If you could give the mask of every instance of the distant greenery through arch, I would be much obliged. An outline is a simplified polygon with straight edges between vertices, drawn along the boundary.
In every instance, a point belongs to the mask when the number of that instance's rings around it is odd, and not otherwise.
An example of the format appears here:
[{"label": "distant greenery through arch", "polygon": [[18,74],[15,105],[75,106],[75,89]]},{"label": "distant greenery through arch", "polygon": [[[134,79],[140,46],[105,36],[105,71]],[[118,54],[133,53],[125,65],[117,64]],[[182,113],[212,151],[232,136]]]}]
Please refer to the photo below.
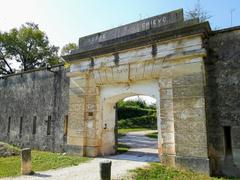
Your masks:
[{"label": "distant greenery through arch", "polygon": [[140,99],[136,100],[128,100],[126,101],[122,100],[117,103],[117,108],[118,124],[118,128],[122,129],[131,128],[142,128],[153,129],[157,129],[157,125],[156,120],[157,122],[156,111],[156,104],[148,104],[143,100]]}]

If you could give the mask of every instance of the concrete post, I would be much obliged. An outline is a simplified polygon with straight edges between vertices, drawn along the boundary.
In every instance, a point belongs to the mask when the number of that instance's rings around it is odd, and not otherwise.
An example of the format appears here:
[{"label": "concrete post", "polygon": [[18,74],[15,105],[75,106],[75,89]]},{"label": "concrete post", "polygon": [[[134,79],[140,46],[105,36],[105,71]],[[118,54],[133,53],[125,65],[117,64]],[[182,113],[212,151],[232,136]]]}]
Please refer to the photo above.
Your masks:
[{"label": "concrete post", "polygon": [[32,169],[31,158],[31,149],[29,148],[24,148],[26,149],[22,149],[21,154],[21,174],[24,175],[28,175],[32,173]]},{"label": "concrete post", "polygon": [[111,180],[111,161],[107,160],[100,162],[100,176],[101,180]]}]

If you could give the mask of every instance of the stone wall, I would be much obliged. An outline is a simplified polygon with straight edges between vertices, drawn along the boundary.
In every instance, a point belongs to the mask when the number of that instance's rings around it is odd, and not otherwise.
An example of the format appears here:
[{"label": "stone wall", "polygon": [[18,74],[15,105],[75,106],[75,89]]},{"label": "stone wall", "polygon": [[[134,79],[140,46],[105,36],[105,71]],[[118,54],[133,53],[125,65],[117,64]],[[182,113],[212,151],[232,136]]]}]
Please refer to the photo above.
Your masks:
[{"label": "stone wall", "polygon": [[220,174],[229,175],[236,175],[236,171],[240,172],[240,121],[240,55],[240,32],[239,27],[226,30],[216,31],[210,38],[208,42],[209,50],[209,56],[206,61],[207,83],[208,83],[206,91],[207,99],[208,134],[209,148],[209,153],[212,171],[216,175]]},{"label": "stone wall", "polygon": [[43,150],[60,151],[64,151],[64,144],[66,140],[64,136],[64,121],[67,117],[68,111],[68,97],[69,81],[66,75],[66,73],[63,67],[54,67],[52,72],[46,70],[36,71],[10,76],[0,80],[0,120],[1,124],[0,129],[0,141],[3,141],[23,147],[29,147]]}]

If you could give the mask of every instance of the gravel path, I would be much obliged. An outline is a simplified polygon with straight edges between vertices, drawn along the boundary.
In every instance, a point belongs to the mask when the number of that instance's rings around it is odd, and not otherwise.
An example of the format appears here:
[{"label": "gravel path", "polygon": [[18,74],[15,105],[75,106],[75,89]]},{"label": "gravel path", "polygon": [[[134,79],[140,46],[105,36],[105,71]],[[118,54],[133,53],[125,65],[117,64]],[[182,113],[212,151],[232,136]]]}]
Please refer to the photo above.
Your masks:
[{"label": "gravel path", "polygon": [[101,158],[95,158],[87,163],[83,163],[77,166],[68,167],[55,170],[51,170],[42,172],[38,172],[32,176],[21,176],[13,178],[4,178],[5,180],[9,179],[22,180],[34,179],[39,180],[47,179],[54,180],[67,180],[71,179],[76,180],[100,180],[99,173],[99,163],[103,160],[112,160],[112,179],[116,180],[120,179],[127,174],[128,170],[135,169],[135,168],[147,166],[149,164],[146,162],[158,162],[159,160],[157,153],[157,141],[147,137],[143,134],[149,133],[149,131],[140,132],[131,132],[119,139],[119,142],[127,144],[131,147],[128,152],[123,154]]},{"label": "gravel path", "polygon": [[118,142],[121,143],[125,144],[131,147],[128,152],[118,156],[120,156],[121,157],[115,156],[118,158],[123,159],[136,161],[153,162],[159,162],[158,151],[157,145],[158,147],[157,140],[155,139],[149,138],[144,135],[150,133],[155,132],[157,132],[153,130],[149,130],[147,131],[129,132],[124,136],[118,139]]}]

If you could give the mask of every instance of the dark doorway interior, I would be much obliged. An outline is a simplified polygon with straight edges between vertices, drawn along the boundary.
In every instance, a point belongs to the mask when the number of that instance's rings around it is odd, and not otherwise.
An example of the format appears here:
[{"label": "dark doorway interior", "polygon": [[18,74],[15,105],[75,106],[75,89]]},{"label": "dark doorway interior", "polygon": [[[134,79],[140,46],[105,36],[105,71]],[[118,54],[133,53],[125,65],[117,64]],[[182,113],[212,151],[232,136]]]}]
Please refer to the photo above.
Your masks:
[{"label": "dark doorway interior", "polygon": [[225,156],[232,156],[232,144],[231,140],[232,142],[231,135],[231,128],[230,126],[226,126],[222,128],[224,128],[224,144],[225,152]]}]

